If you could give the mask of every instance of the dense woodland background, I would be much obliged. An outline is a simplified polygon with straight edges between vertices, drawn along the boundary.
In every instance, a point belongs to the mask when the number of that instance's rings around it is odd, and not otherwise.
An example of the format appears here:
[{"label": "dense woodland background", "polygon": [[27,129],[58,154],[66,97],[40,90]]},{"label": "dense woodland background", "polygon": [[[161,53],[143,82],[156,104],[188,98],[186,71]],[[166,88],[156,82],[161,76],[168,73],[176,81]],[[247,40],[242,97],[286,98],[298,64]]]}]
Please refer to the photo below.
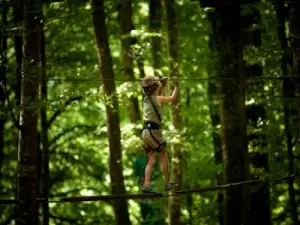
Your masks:
[{"label": "dense woodland background", "polygon": [[[288,175],[299,174],[299,150],[300,106],[299,102],[300,50],[300,7],[298,1],[271,0],[225,1],[201,1],[181,0],[151,0],[147,1],[127,0],[108,1],[98,0],[85,1],[77,0],[0,0],[1,5],[0,70],[0,200],[0,224],[64,224],[102,224],[135,225],[139,224],[238,225],[299,225],[300,187],[297,179],[279,179]],[[180,81],[180,98],[176,104],[163,107],[165,136],[172,161],[172,179],[180,183],[180,189],[192,189],[259,179],[265,181],[247,185],[240,185],[230,188],[165,198],[151,199],[62,203],[51,203],[36,201],[36,197],[54,200],[69,196],[139,193],[138,181],[146,160],[139,136],[142,125],[142,93],[139,81],[146,73],[171,77],[178,76]],[[158,166],[153,174],[155,188],[162,189],[163,181]],[[7,199],[17,199],[16,204],[5,204]],[[174,86],[169,81],[169,94]]]}]

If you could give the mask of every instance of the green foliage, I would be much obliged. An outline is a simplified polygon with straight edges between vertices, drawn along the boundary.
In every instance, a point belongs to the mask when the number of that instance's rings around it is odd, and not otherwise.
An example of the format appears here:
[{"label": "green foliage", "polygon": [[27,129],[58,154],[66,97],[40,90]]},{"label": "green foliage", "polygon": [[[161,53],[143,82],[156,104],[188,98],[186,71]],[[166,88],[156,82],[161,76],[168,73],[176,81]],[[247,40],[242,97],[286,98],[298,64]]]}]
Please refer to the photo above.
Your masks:
[{"label": "green foliage", "polygon": [[[48,79],[48,97],[46,102],[48,121],[54,114],[59,114],[49,127],[50,167],[49,189],[51,199],[57,199],[61,197],[81,195],[101,195],[110,193],[110,182],[108,170],[108,148],[105,105],[111,106],[111,97],[117,97],[120,107],[122,158],[126,189],[128,193],[139,193],[137,181],[146,160],[139,135],[143,123],[131,124],[128,119],[127,107],[131,97],[137,97],[142,103],[142,94],[139,82],[119,81],[124,80],[121,53],[119,27],[117,21],[117,4],[113,1],[106,1],[107,25],[117,88],[117,92],[110,96],[103,95],[94,38],[90,5],[85,1],[65,1],[44,4],[46,47],[46,68]],[[208,96],[208,82],[204,79],[215,75],[217,66],[215,64],[217,57],[209,51],[209,35],[211,28],[206,14],[207,10],[201,9],[197,1],[182,0],[177,2],[180,51],[180,89],[184,126],[183,130],[175,130],[172,125],[169,106],[164,106],[164,133],[170,155],[172,144],[179,144],[183,150],[184,158],[183,188],[195,188],[215,185],[216,174],[220,173],[223,169],[222,165],[215,165],[212,131],[220,130],[220,126],[213,127],[211,122],[210,105],[219,103],[220,95]],[[262,133],[266,135],[267,145],[263,150],[256,146],[254,142],[249,142],[249,152],[263,151],[269,154],[270,174],[280,176],[287,173],[287,153],[284,132],[281,85],[281,81],[269,80],[263,83],[263,88],[252,88],[247,91],[246,104],[263,103],[267,116],[258,128],[248,124],[248,134]],[[244,60],[250,65],[258,63],[263,65],[263,77],[275,77],[281,74],[279,61],[281,56],[280,46],[277,36],[274,7],[266,0],[258,6],[262,15],[260,24],[252,29],[262,29],[263,46],[259,48],[247,45],[245,49]],[[110,202],[95,202],[70,204],[50,203],[50,224],[114,224],[113,210]],[[133,14],[134,29],[130,34],[139,40],[133,47],[135,53],[138,52],[144,61],[146,73],[152,73],[151,36],[160,36],[162,41],[162,74],[168,75],[168,50],[166,26],[165,22],[161,33],[150,33],[148,27],[148,1],[133,1]],[[18,139],[18,131],[14,126],[6,108],[0,114],[5,116],[4,149],[4,158],[1,170],[3,174],[0,181],[0,199],[15,198]],[[184,224],[217,224],[217,192],[182,197],[183,203],[182,212]],[[273,224],[286,225],[291,224],[287,186],[280,184],[272,188],[271,199]],[[143,201],[129,201],[132,224],[141,224],[140,203],[148,204],[155,207],[153,219],[167,219],[167,198]],[[13,38],[8,39],[8,52],[9,60],[7,75],[11,98],[16,105],[16,98],[14,91],[16,87]],[[0,224],[9,219],[13,213],[13,207],[0,205]],[[163,177],[157,164],[153,174],[154,184],[159,190],[163,184]],[[134,67],[135,77],[139,79],[139,70]],[[245,7],[242,13],[247,14],[252,9]],[[295,190],[299,193],[299,184],[295,184]],[[15,104],[14,113],[18,112]],[[252,172],[262,173],[253,169]],[[299,162],[296,166],[299,172]]]}]

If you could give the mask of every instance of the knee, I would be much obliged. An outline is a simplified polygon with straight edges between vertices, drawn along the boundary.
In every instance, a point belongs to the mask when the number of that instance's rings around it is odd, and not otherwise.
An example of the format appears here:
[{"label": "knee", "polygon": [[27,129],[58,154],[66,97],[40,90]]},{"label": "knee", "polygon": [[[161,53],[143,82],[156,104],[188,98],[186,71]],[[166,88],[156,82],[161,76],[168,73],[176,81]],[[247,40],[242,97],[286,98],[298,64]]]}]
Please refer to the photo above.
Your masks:
[{"label": "knee", "polygon": [[148,160],[148,165],[153,166],[155,163],[156,161],[154,156],[153,158],[154,154],[151,158],[150,156]]}]

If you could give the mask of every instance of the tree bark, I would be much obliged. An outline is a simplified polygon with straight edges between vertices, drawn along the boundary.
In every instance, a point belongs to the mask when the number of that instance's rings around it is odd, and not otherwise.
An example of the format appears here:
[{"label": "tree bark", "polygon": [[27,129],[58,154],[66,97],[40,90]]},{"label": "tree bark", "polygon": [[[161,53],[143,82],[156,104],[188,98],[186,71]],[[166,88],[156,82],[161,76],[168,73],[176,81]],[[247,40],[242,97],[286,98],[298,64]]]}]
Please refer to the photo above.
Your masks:
[{"label": "tree bark", "polygon": [[[16,97],[17,101],[16,102],[17,106],[20,106],[21,92],[21,71],[22,67],[23,49],[22,51],[23,43],[23,38],[21,34],[20,35],[18,31],[15,33],[14,40],[14,44],[16,60],[15,62],[16,64],[16,76],[17,84],[15,89]],[[22,26],[22,22],[24,17],[23,15],[24,13],[23,9],[24,5],[24,0],[14,0],[13,2],[12,0],[13,14],[13,19],[15,26],[19,27]]]},{"label": "tree bark", "polygon": [[44,23],[43,10],[41,13],[42,20],[41,25],[41,84],[40,88],[41,96],[41,101],[42,103],[40,111],[41,121],[41,133],[42,155],[43,157],[42,162],[43,170],[42,191],[42,196],[45,200],[42,205],[43,217],[43,225],[49,225],[49,206],[48,202],[49,194],[49,186],[48,182],[49,178],[49,146],[48,131],[47,108],[47,102],[48,96],[47,85],[46,62],[46,48],[44,28]]},{"label": "tree bark", "polygon": [[[6,82],[6,77],[7,57],[7,34],[5,33],[1,33],[0,36],[0,82]],[[0,189],[1,187],[1,181],[3,176],[2,171],[2,165],[4,157],[4,126],[6,121],[5,116],[5,112],[3,111],[0,115]],[[2,23],[3,27],[7,28],[8,23],[7,18],[8,9],[8,5],[6,2],[2,2],[1,6],[2,18],[1,25]],[[0,86],[0,106],[1,112],[3,108],[4,110],[5,96],[5,91]],[[6,85],[5,83],[2,85]]]},{"label": "tree bark", "polygon": [[36,168],[37,158],[37,125],[38,113],[39,99],[40,67],[40,18],[41,2],[38,0],[24,0],[24,49],[23,74],[21,86],[21,103],[20,124],[21,128],[19,134],[18,170],[18,177],[17,210],[16,225],[35,225],[37,222],[37,213],[36,209],[37,205],[36,199],[37,195],[37,172]]},{"label": "tree bark", "polygon": [[[180,63],[179,56],[179,51],[178,28],[176,12],[176,5],[175,0],[164,0],[164,4],[167,22],[169,53],[170,60],[169,63],[169,77],[179,77],[179,71],[180,73],[179,64]],[[171,169],[173,180],[178,183],[178,189],[180,189],[182,185],[182,177],[183,173],[182,170],[183,168],[182,161],[183,163],[181,146],[174,144],[172,147],[172,152]],[[180,224],[181,210],[181,198],[177,196],[172,196],[174,197],[170,197],[169,204],[169,225],[175,225]],[[175,129],[179,131],[182,127],[182,120],[181,107],[180,94],[178,93],[177,101],[172,104],[172,122]]]},{"label": "tree bark", "polygon": [[[122,168],[122,158],[120,138],[121,138],[118,100],[115,96],[116,89],[114,81],[114,74],[112,64],[112,60],[105,23],[104,0],[91,0],[92,10],[92,15],[94,27],[94,31],[100,71],[102,81],[105,94],[111,97],[111,106],[106,103],[106,112],[108,131],[107,130],[110,155],[109,158],[109,170],[111,181],[112,194],[121,194],[125,193],[124,178]],[[126,200],[122,200],[114,201],[114,209],[117,225],[130,225],[131,223],[129,217],[128,206]]]},{"label": "tree bark", "polygon": [[[209,103],[210,115],[211,123],[213,131],[212,131],[214,151],[215,165],[223,165],[222,155],[221,142],[220,130],[217,128],[220,124],[220,114],[219,105],[220,105],[219,101],[215,101],[214,97],[219,96],[220,88],[217,81],[213,80],[208,82],[208,91]],[[209,43],[209,46],[212,53],[211,56],[211,60],[214,61],[215,59],[215,54],[217,51],[217,45],[218,47],[216,32],[216,15],[213,11],[212,13],[208,13],[208,17],[211,25],[211,31]],[[224,194],[220,191],[217,195],[216,203],[218,207],[218,224],[223,225],[224,223],[224,208],[223,204],[224,200]],[[222,185],[223,183],[224,177],[223,173],[216,173],[216,185]],[[217,66],[216,63],[209,64],[208,73],[211,77],[215,73],[215,69],[218,65]]]},{"label": "tree bark", "polygon": [[[244,181],[249,179],[249,174],[248,155],[246,133],[245,102],[245,96],[243,62],[243,45],[241,37],[241,26],[240,5],[233,5],[231,6],[216,7],[217,21],[217,30],[219,58],[219,76],[221,80],[220,92],[221,96],[220,106],[221,114],[221,141],[223,154],[224,170],[224,179],[225,183],[239,182]],[[247,188],[243,187],[238,187],[234,189],[225,190],[224,225],[245,225],[249,224],[249,197]]]},{"label": "tree bark", "polygon": [[[295,94],[289,91],[295,89],[292,84],[290,80],[284,79],[282,89],[284,98],[283,103],[284,116],[285,132],[287,145],[289,174],[294,174],[294,166],[293,139],[293,135],[291,123],[290,118],[291,120],[291,106],[285,98],[295,98]],[[276,3],[277,29],[279,40],[281,44],[281,49],[282,53],[281,58],[281,64],[282,76],[288,77],[288,67],[287,69],[288,62],[288,58],[287,54],[288,48],[286,33],[286,29],[285,24],[287,16],[286,11],[284,4],[284,0],[277,0]],[[288,183],[288,190],[291,209],[292,218],[295,225],[299,225],[297,205],[295,194],[294,184],[294,180],[290,180]]]},{"label": "tree bark", "polygon": [[161,67],[161,36],[160,38],[158,34],[160,34],[162,26],[162,5],[160,0],[150,0],[149,7],[150,31],[153,35],[151,39],[152,45],[152,55],[153,63],[154,73],[156,76],[160,75],[159,71]]},{"label": "tree bark", "polygon": [[[267,147],[266,136],[264,130],[261,126],[261,120],[265,125],[266,115],[264,104],[259,103],[261,97],[256,94],[264,88],[265,80],[247,81],[247,95],[251,96],[255,99],[255,103],[246,106],[248,127],[252,127],[253,133],[248,133],[248,143],[254,149],[249,157],[252,167],[264,172],[255,172],[251,175],[251,179],[260,179],[261,176],[265,176],[269,171],[268,162],[268,153],[264,152]],[[251,224],[255,225],[260,224],[271,225],[270,196],[269,184],[267,183],[251,190]],[[243,27],[243,42],[244,46],[249,45],[260,47],[262,44],[260,29],[252,30],[248,28],[260,24],[260,20],[261,16],[259,11],[256,7],[251,8],[251,6],[245,6],[250,8],[251,13],[247,14],[242,17]],[[258,63],[251,65],[245,65],[245,72],[248,77],[263,77],[263,66]]]},{"label": "tree bark", "polygon": [[[128,81],[133,81],[135,80],[133,68],[133,52],[131,48],[133,44],[133,40],[131,36],[131,30],[133,30],[132,17],[132,0],[127,0],[125,1],[121,1],[120,5],[119,18],[119,24],[121,32],[121,38],[122,52],[124,69],[124,73],[125,79],[130,80]],[[129,113],[129,117],[131,122],[134,123],[140,120],[141,120],[141,116],[139,108],[138,99],[134,96],[130,98],[129,108],[128,106]]]},{"label": "tree bark", "polygon": [[[296,85],[296,95],[299,99],[300,93],[300,2],[298,1],[292,0],[288,0],[289,16],[289,21],[290,39],[292,51],[293,59],[293,73],[296,77],[295,81]],[[297,124],[296,143],[296,151],[300,153],[300,103],[298,100],[297,105]]]}]

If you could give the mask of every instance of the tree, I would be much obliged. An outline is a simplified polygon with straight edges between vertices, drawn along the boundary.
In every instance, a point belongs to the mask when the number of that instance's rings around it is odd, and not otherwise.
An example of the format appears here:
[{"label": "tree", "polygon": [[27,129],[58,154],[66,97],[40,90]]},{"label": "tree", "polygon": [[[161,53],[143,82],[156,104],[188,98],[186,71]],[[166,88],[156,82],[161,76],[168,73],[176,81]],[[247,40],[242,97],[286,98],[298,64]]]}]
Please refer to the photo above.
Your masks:
[{"label": "tree", "polygon": [[[40,132],[41,132],[42,158],[42,167],[43,165],[42,174],[43,174],[42,179],[42,197],[47,200],[49,196],[49,186],[48,182],[49,178],[49,153],[50,155],[49,148],[48,130],[47,107],[47,100],[48,94],[47,85],[46,62],[46,52],[44,27],[44,23],[43,10],[41,10],[41,17],[42,19],[41,26],[41,79],[40,92],[42,104],[40,110],[41,127]],[[43,213],[43,225],[49,225],[49,205],[47,201],[44,201],[42,205]]]},{"label": "tree", "polygon": [[[209,81],[208,88],[209,101],[210,115],[211,123],[213,131],[212,131],[214,151],[215,165],[223,165],[222,154],[221,143],[220,130],[217,128],[220,124],[220,118],[219,101],[214,100],[214,97],[219,95],[220,89],[219,85],[217,80]],[[211,59],[214,63],[209,64],[208,69],[208,74],[213,77],[216,72],[215,67],[219,67],[215,62],[215,56],[217,51],[218,43],[216,43],[217,39],[216,34],[216,14],[213,12],[209,12],[208,15],[211,27],[209,45],[211,52]],[[217,194],[217,200],[216,202],[218,206],[218,221],[220,225],[224,225],[224,209],[223,205],[224,195],[222,191]],[[217,172],[216,177],[216,181],[217,185],[223,184],[223,175],[221,172]]]},{"label": "tree", "polygon": [[[300,40],[299,36],[300,32],[299,27],[299,19],[300,3],[297,1],[289,0],[288,3],[289,16],[288,14],[289,22],[290,35],[291,43],[291,47],[293,58],[293,74],[297,77],[296,82],[296,96],[300,96],[300,83],[298,79],[300,76]],[[299,139],[300,135],[300,119],[297,119],[297,127],[296,140],[300,140]],[[299,118],[300,114],[300,105],[298,101],[297,103],[297,118]],[[300,148],[300,142],[298,141],[296,143],[296,148],[298,152]]]},{"label": "tree", "polygon": [[[7,57],[7,35],[5,32],[4,34],[0,36],[0,82],[3,82],[2,86],[4,87],[0,86],[0,116],[0,188],[1,186],[1,181],[3,176],[2,171],[2,164],[4,157],[4,126],[6,121],[5,116],[4,106],[5,100],[5,92],[4,88],[6,84],[6,77]],[[8,22],[7,23],[8,4],[4,1],[1,6],[2,18],[1,24],[2,24],[4,28],[7,28]]]},{"label": "tree", "polygon": [[160,0],[150,0],[149,5],[149,13],[150,31],[152,35],[153,35],[151,39],[152,47],[152,54],[154,73],[157,77],[159,75],[158,70],[160,70],[161,66],[161,38],[159,35],[161,31],[162,25],[162,5]]},{"label": "tree", "polygon": [[[131,31],[133,30],[132,17],[132,2],[133,1],[130,0],[126,1],[121,1],[120,5],[119,14],[119,24],[121,32],[121,39],[122,51],[124,70],[124,78],[130,81],[134,81],[135,79],[133,69],[133,53],[131,48],[133,44],[133,40],[131,36]],[[139,100],[135,97],[133,95],[130,99],[129,108],[129,114],[130,120],[133,124],[134,123],[140,120],[141,118],[138,101]]]},{"label": "tree", "polygon": [[[110,155],[109,156],[109,170],[111,182],[111,186],[112,194],[121,194],[125,193],[124,178],[122,170],[122,159],[120,137],[120,129],[119,108],[117,99],[115,95],[116,88],[114,81],[114,74],[112,64],[112,59],[110,51],[106,28],[105,20],[104,1],[102,0],[91,0],[93,22],[96,45],[99,62],[100,73],[103,85],[104,93],[111,98],[110,104],[106,103],[106,109],[107,125],[108,131],[107,131]],[[130,225],[131,223],[129,218],[128,207],[126,200],[120,200],[113,203],[116,220],[118,225]]]},{"label": "tree", "polygon": [[[259,179],[269,172],[267,146],[266,136],[264,127],[266,126],[266,112],[265,105],[262,101],[261,97],[263,94],[258,91],[263,89],[266,83],[262,80],[258,80],[254,81],[250,80],[247,83],[247,97],[255,99],[255,103],[248,104],[246,108],[248,124],[248,145],[253,149],[249,157],[249,161],[253,168],[253,172],[251,175],[251,179]],[[270,196],[269,184],[267,183],[253,188],[251,194],[251,224],[260,224],[271,225]],[[261,17],[259,9],[250,5],[244,7],[244,10],[251,11],[242,17],[243,25],[243,41],[244,47],[248,46],[261,47],[262,43],[261,36],[261,29],[248,29],[251,27],[258,26],[260,23]],[[249,66],[249,62],[245,62],[245,71],[247,78],[254,78],[263,77],[263,67],[261,63],[253,63]]]},{"label": "tree", "polygon": [[[247,149],[246,130],[245,103],[245,96],[243,62],[243,47],[241,37],[241,23],[240,6],[237,2],[236,5],[225,5],[216,7],[217,23],[216,32],[218,47],[218,75],[221,80],[220,87],[221,133],[221,141],[223,154],[224,172],[224,183],[240,182],[249,179],[248,153]],[[243,187],[239,187],[235,189],[229,189],[225,191],[225,205],[224,212],[225,216],[224,221],[224,225],[232,225],[249,224],[249,198],[247,189]]]},{"label": "tree", "polygon": [[[21,88],[21,72],[22,66],[23,50],[22,52],[23,42],[21,32],[20,30],[17,30],[14,37],[14,44],[16,64],[15,69],[16,67],[16,76],[17,84],[15,88],[16,97],[17,101],[16,102],[19,107],[20,105],[20,100],[21,96],[20,92]],[[12,3],[13,13],[13,17],[14,25],[18,27],[21,27],[23,21],[24,15],[23,7],[24,9],[24,0],[13,0]]]},{"label": "tree", "polygon": [[[291,42],[291,47],[293,58],[293,73],[296,77],[296,88],[291,88],[296,90],[296,98],[300,93],[300,84],[299,80],[300,76],[300,21],[300,1],[294,1],[288,0],[289,13],[288,17],[289,19],[290,36]],[[297,120],[296,118],[297,126],[297,133],[294,135],[292,135],[290,123],[289,118],[291,116],[289,107],[285,101],[284,104],[284,110],[285,130],[287,139],[288,155],[288,160],[289,174],[294,174],[294,157],[292,140],[292,136],[294,136],[296,150],[300,149],[299,139],[300,135],[300,105],[299,100],[296,100]],[[285,34],[285,14],[284,1],[278,0],[277,3],[278,32],[278,33],[283,53],[281,61],[281,66],[283,75],[287,77],[287,42]],[[294,181],[290,179],[288,189],[290,200],[291,210],[293,222],[295,225],[299,225],[300,223],[298,216],[296,197],[295,199]],[[283,87],[283,92],[285,97],[290,97],[291,86],[295,86],[288,80],[284,80]],[[293,93],[291,97],[295,97]]]},{"label": "tree", "polygon": [[38,0],[24,0],[24,57],[22,70],[23,72],[21,91],[21,106],[20,121],[19,144],[18,173],[17,213],[16,224],[26,224],[35,225],[37,222],[37,210],[36,212],[37,203],[36,199],[37,195],[37,171],[36,167],[37,161],[37,124],[38,116],[39,98],[40,70],[40,18],[41,2]]},{"label": "tree", "polygon": [[[167,22],[169,53],[170,60],[169,63],[169,75],[172,79],[172,77],[179,77],[180,71],[179,45],[178,34],[178,26],[176,12],[176,4],[174,0],[165,0],[164,3],[165,11]],[[182,183],[182,177],[183,173],[182,168],[183,167],[182,162],[182,150],[180,145],[174,143],[172,150],[172,164],[171,166],[172,170],[172,174],[174,181],[178,183],[178,187],[180,190]],[[180,197],[176,196],[170,197],[169,206],[169,220],[171,225],[180,224],[181,208],[181,202]],[[182,127],[182,120],[181,107],[180,94],[178,93],[177,101],[172,104],[172,121],[174,128],[178,131],[180,131]]]}]

